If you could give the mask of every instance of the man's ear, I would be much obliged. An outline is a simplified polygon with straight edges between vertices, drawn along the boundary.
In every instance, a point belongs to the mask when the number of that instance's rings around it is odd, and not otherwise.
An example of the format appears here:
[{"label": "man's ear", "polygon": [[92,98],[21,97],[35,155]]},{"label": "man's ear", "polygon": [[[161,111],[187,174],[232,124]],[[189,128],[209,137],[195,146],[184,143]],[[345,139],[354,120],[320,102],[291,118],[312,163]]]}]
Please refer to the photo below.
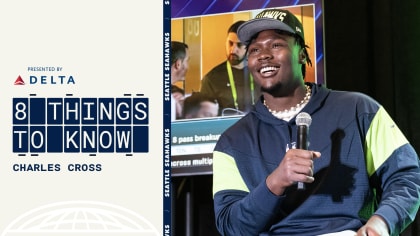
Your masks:
[{"label": "man's ear", "polygon": [[181,67],[181,63],[182,63],[181,59],[176,59],[175,64],[174,62],[174,67],[175,69],[179,69]]},{"label": "man's ear", "polygon": [[302,48],[299,53],[299,62],[302,64],[306,64],[307,60],[306,56],[304,52],[304,48]]}]

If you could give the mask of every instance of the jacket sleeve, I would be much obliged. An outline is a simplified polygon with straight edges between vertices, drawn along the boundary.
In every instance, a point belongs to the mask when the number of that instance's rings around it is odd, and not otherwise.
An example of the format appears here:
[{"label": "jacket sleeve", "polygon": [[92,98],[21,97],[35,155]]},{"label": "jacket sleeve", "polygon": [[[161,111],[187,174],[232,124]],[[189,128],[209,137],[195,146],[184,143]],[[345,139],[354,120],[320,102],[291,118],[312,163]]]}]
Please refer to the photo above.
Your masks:
[{"label": "jacket sleeve", "polygon": [[243,180],[239,172],[234,159],[227,154],[216,150],[213,154],[213,190],[214,204],[216,219],[216,225],[220,233],[226,236],[230,235],[234,236],[241,235],[257,235],[261,232],[266,231],[271,224],[274,216],[272,212],[278,212],[280,204],[282,201],[283,197],[272,194],[269,190],[264,181],[260,183],[257,187],[250,192]]},{"label": "jacket sleeve", "polygon": [[368,172],[371,180],[376,179],[381,195],[379,203],[375,213],[383,217],[389,226],[391,235],[397,235],[407,227],[414,219],[418,210],[420,202],[420,176],[419,159],[415,151],[382,106],[373,118],[366,136],[366,157]]}]

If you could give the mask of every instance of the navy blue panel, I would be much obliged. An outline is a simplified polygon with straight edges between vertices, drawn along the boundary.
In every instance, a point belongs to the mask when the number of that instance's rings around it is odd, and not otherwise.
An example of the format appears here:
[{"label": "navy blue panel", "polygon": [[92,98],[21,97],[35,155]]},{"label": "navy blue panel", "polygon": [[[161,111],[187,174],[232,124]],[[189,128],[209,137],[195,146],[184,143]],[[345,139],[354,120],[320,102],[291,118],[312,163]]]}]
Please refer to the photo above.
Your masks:
[{"label": "navy blue panel", "polygon": [[86,153],[92,153],[97,152],[98,146],[98,135],[97,126],[82,126],[81,129],[81,152]]},{"label": "navy blue panel", "polygon": [[63,152],[63,127],[61,126],[48,126],[47,129],[47,152]]},{"label": "navy blue panel", "polygon": [[30,126],[30,138],[29,136],[30,142],[30,152],[38,153],[47,151],[46,150],[46,135],[45,126]]},{"label": "navy blue panel", "polygon": [[115,146],[114,137],[114,126],[100,126],[98,132],[99,130],[98,137],[98,148],[99,152],[114,152],[114,144]]},{"label": "navy blue panel", "polygon": [[131,98],[117,98],[115,102],[115,112],[116,116],[115,120],[116,124],[131,124],[131,117],[132,113],[131,111],[132,107],[132,103]]},{"label": "navy blue panel", "polygon": [[147,153],[149,149],[149,127],[147,126],[134,126],[133,129],[133,152],[138,152]]},{"label": "navy blue panel", "polygon": [[13,124],[28,124],[29,120],[29,100],[26,98],[13,98]]},{"label": "navy blue panel", "polygon": [[149,116],[148,118],[149,110],[149,99],[147,98],[133,98],[133,124],[141,124],[145,125],[149,124]]},{"label": "navy blue panel", "polygon": [[67,152],[80,152],[80,126],[64,126],[64,142],[63,140],[64,146],[64,151]]},{"label": "navy blue panel", "polygon": [[98,123],[101,124],[114,124],[115,114],[115,108],[114,99],[112,98],[99,98],[98,103]]},{"label": "navy blue panel", "polygon": [[118,126],[116,127],[115,140],[115,151],[118,153],[128,153],[132,152],[132,143],[133,137],[132,133],[131,126]]},{"label": "navy blue panel", "polygon": [[84,124],[97,124],[98,110],[97,108],[98,106],[97,98],[82,98],[81,103],[81,123]]},{"label": "navy blue panel", "polygon": [[30,124],[45,124],[46,122],[46,107],[45,102],[46,104],[45,98],[30,98],[29,102],[30,104],[30,109],[29,107],[30,115],[29,120]]},{"label": "navy blue panel", "polygon": [[47,98],[47,124],[63,124],[63,99],[61,98]]},{"label": "navy blue panel", "polygon": [[28,152],[29,148],[29,143],[28,126],[13,126],[13,152],[15,153],[19,153]]},{"label": "navy blue panel", "polygon": [[80,99],[78,98],[65,98],[64,101],[64,123],[67,124],[80,124]]}]

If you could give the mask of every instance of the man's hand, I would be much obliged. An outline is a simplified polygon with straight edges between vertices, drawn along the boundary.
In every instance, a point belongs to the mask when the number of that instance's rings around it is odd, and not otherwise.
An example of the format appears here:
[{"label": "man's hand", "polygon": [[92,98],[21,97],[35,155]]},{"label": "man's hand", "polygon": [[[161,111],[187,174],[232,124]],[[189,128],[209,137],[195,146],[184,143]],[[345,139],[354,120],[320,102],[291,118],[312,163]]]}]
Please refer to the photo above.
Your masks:
[{"label": "man's hand", "polygon": [[383,218],[377,215],[373,215],[367,222],[366,224],[357,231],[357,236],[389,236],[389,232],[388,227]]},{"label": "man's hand", "polygon": [[312,183],[314,181],[313,174],[313,159],[321,156],[320,152],[311,151],[300,149],[291,149],[287,151],[287,152],[282,161],[276,169],[267,177],[266,182],[267,186],[273,194],[278,195],[278,196],[283,194],[286,188],[298,182],[308,183]]}]

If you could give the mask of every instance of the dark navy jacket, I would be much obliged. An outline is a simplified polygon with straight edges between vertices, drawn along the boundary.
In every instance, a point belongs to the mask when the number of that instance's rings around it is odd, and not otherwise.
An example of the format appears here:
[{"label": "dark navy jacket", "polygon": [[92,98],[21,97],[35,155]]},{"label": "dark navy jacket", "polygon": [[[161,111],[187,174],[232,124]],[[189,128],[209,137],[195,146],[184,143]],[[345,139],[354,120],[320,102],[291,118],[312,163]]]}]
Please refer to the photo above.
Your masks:
[{"label": "dark navy jacket", "polygon": [[224,132],[218,141],[213,154],[213,189],[217,228],[223,235],[242,236],[265,235],[315,235],[347,230],[357,231],[374,213],[385,219],[391,230],[391,235],[397,235],[414,219],[419,206],[420,184],[419,158],[412,147],[382,106],[368,96],[354,92],[333,91],[319,85],[312,84],[312,95],[309,103],[301,110],[310,114],[313,119],[309,129],[309,149],[321,152],[322,157],[314,160],[314,183],[306,185],[306,191],[297,190],[295,186],[291,187],[281,196],[276,196],[270,192],[265,183],[265,179],[280,163],[287,150],[295,145],[297,129],[294,118],[288,122],[275,118],[259,100],[254,109]]}]

